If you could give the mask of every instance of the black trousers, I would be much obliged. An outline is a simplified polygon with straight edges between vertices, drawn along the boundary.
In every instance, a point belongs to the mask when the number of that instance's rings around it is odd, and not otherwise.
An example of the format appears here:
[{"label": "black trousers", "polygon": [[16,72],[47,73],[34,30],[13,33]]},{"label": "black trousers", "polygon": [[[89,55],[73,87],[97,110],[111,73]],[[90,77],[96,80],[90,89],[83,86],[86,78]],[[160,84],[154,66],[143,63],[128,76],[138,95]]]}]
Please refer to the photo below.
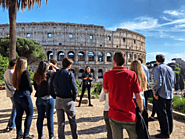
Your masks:
[{"label": "black trousers", "polygon": [[153,96],[153,105],[151,117],[152,116],[153,118],[156,112],[156,101],[157,101]]},{"label": "black trousers", "polygon": [[147,91],[144,91],[145,103],[145,109],[148,110],[148,96]]},{"label": "black trousers", "polygon": [[88,89],[88,93],[89,105],[91,104],[91,98],[90,94],[91,84],[89,85],[83,85],[82,88],[82,92],[80,97],[79,106],[81,105],[81,102],[85,92],[86,88]]},{"label": "black trousers", "polygon": [[156,106],[158,118],[161,130],[161,134],[166,135],[170,135],[172,133],[173,127],[173,122],[172,107],[172,99],[166,99],[159,97],[160,98],[156,101],[157,107]]}]

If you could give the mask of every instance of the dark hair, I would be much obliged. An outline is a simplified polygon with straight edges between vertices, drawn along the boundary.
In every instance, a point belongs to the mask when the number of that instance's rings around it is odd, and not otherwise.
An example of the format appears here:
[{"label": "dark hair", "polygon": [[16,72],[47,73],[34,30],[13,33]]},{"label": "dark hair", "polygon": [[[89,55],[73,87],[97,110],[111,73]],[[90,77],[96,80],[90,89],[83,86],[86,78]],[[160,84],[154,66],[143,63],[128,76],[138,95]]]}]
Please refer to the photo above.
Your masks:
[{"label": "dark hair", "polygon": [[16,63],[16,59],[14,59],[10,61],[9,64],[9,68],[13,67]]},{"label": "dark hair", "polygon": [[156,60],[161,63],[162,63],[166,60],[165,59],[164,55],[160,54],[161,55],[156,55]]},{"label": "dark hair", "polygon": [[153,67],[154,68],[158,65],[156,64],[154,64]]},{"label": "dark hair", "polygon": [[138,60],[142,63],[143,63],[143,61],[140,57]]},{"label": "dark hair", "polygon": [[49,63],[48,62],[43,60],[43,61],[40,62],[36,72],[34,75],[34,80],[39,86],[43,80],[45,80],[47,75],[46,75],[48,71]]},{"label": "dark hair", "polygon": [[66,68],[73,63],[73,60],[70,58],[64,58],[62,62],[63,69],[64,68]]},{"label": "dark hair", "polygon": [[90,68],[90,66],[86,66],[85,70],[86,72],[87,68]]},{"label": "dark hair", "polygon": [[125,62],[125,60],[123,52],[116,52],[114,55],[114,59],[117,65],[118,66],[122,66]]},{"label": "dark hair", "polygon": [[55,65],[55,63],[56,65],[58,61],[54,59],[51,59],[50,62],[51,63]]}]

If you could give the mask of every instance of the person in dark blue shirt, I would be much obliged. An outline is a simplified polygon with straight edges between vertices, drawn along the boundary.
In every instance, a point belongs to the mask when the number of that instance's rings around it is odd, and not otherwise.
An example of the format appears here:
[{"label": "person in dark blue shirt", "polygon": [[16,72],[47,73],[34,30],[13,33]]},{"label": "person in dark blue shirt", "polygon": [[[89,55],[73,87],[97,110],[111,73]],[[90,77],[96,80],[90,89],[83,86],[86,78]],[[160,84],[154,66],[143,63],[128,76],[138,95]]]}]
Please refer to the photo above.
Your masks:
[{"label": "person in dark blue shirt", "polygon": [[75,78],[73,73],[69,71],[73,62],[73,60],[69,58],[64,58],[62,62],[62,66],[64,67],[56,72],[54,72],[51,78],[50,89],[50,91],[49,91],[52,96],[56,95],[56,104],[55,104],[57,112],[58,122],[58,138],[61,139],[65,139],[65,134],[64,130],[65,124],[65,115],[64,113],[65,111],[68,117],[71,129],[73,139],[77,139],[78,137],[76,120],[75,119],[76,116],[75,111],[75,103],[77,91],[77,87]]},{"label": "person in dark blue shirt", "polygon": [[90,72],[90,68],[88,65],[85,70],[85,71],[82,76],[83,80],[82,85],[82,92],[80,98],[79,104],[78,107],[80,107],[82,99],[84,95],[86,88],[88,89],[88,96],[89,102],[89,106],[93,106],[91,103],[90,89],[91,89],[92,76]]}]

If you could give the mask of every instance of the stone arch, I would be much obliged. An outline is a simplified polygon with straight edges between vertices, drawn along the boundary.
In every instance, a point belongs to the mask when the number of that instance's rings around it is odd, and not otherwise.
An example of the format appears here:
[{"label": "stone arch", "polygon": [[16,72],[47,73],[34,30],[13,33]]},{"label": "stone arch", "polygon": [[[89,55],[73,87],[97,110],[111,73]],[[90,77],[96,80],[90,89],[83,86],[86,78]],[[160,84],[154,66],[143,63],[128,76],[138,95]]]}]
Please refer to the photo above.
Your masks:
[{"label": "stone arch", "polygon": [[99,62],[103,62],[103,53],[102,52],[98,52],[98,60]]},{"label": "stone arch", "polygon": [[47,54],[48,61],[51,61],[49,60],[53,59],[53,52],[52,51],[48,51]]},{"label": "stone arch", "polygon": [[69,51],[68,53],[68,57],[72,59],[74,62],[75,55],[73,51]]},{"label": "stone arch", "polygon": [[85,53],[81,51],[79,52],[78,53],[78,61],[85,61]]},{"label": "stone arch", "polygon": [[95,56],[94,52],[90,52],[89,51],[88,56],[89,61],[94,61],[94,56]]},{"label": "stone arch", "polygon": [[58,61],[62,61],[64,58],[64,52],[63,51],[59,51],[57,54],[57,59]]},{"label": "stone arch", "polygon": [[134,54],[134,60],[137,60],[137,56],[138,55]]},{"label": "stone arch", "polygon": [[100,69],[98,71],[98,78],[103,78],[103,71],[104,70]]},{"label": "stone arch", "polygon": [[106,55],[107,57],[107,62],[112,62],[112,55],[109,51]]},{"label": "stone arch", "polygon": [[84,69],[81,69],[79,70],[78,79],[82,79],[82,76],[84,72]]},{"label": "stone arch", "polygon": [[95,78],[94,75],[95,74],[94,69],[91,69],[91,73],[93,78]]}]

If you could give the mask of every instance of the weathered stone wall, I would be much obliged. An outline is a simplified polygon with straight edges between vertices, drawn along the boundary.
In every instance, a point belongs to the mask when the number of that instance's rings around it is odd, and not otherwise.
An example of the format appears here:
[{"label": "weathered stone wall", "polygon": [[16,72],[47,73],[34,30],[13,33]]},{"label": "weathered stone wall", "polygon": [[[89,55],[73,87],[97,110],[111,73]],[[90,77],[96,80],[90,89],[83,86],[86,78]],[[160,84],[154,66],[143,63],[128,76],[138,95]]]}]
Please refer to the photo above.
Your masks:
[{"label": "weathered stone wall", "polygon": [[[102,26],[69,23],[44,22],[40,23],[32,22],[34,23],[17,23],[17,36],[21,37],[28,38],[35,40],[40,43],[43,47],[49,59],[53,58],[58,60],[58,66],[61,66],[61,62],[63,58],[68,56],[75,60],[71,70],[75,73],[76,78],[81,77],[81,74],[87,65],[91,67],[94,77],[96,81],[100,78],[102,78],[104,72],[108,69],[112,69],[112,62],[114,53],[118,51],[123,51],[125,55],[126,63],[125,67],[129,68],[131,62],[135,59],[142,58],[145,64],[146,63],[145,42],[145,37],[138,33],[125,29],[118,29],[115,31],[111,31],[107,30]],[[9,24],[2,24],[0,27],[0,37],[9,35]],[[31,69],[36,69],[36,66],[32,66]]]}]

